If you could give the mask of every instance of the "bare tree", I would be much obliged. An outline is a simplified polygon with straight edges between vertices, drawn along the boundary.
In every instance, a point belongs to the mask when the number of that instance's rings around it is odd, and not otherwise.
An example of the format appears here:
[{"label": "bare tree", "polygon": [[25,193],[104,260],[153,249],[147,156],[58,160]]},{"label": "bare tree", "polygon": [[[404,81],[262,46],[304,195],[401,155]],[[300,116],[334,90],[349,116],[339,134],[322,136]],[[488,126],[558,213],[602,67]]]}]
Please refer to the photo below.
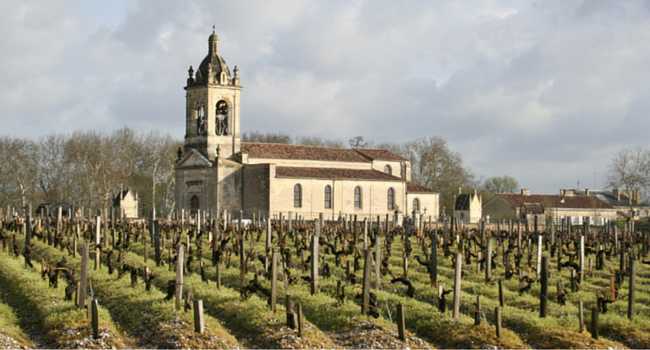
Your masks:
[{"label": "bare tree", "polygon": [[275,143],[290,144],[292,143],[292,139],[289,135],[282,133],[262,133],[258,131],[254,131],[252,132],[246,132],[242,134],[242,141],[245,142]]},{"label": "bare tree", "polygon": [[5,155],[8,157],[4,160],[8,174],[15,184],[17,193],[23,208],[28,204],[28,195],[32,195],[37,178],[37,146],[33,141],[14,138],[7,141]]},{"label": "bare tree", "polygon": [[629,200],[630,210],[633,210],[633,191],[644,189],[647,193],[650,189],[650,150],[638,147],[634,149],[625,148],[620,150],[614,154],[608,168],[607,179],[609,187],[613,189],[623,189],[626,193]]}]

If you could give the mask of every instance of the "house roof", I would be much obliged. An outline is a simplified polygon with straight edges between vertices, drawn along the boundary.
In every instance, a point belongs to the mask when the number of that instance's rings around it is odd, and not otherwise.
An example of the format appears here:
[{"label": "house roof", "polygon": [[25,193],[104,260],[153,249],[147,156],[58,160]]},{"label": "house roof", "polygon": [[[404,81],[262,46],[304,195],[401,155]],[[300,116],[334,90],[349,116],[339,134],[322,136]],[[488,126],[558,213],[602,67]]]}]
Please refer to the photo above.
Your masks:
[{"label": "house roof", "polygon": [[406,159],[394,153],[384,149],[363,149],[355,148],[351,149],[313,146],[272,143],[245,142],[241,144],[242,154],[248,154],[248,158],[266,158],[285,159],[306,160],[329,161],[358,162],[367,163],[373,160],[405,161]]},{"label": "house roof", "polygon": [[471,195],[469,194],[459,194],[456,198],[454,211],[455,210],[469,210],[471,201]]},{"label": "house roof", "polygon": [[614,209],[611,205],[594,196],[586,196],[576,195],[572,196],[552,195],[541,195],[503,194],[497,195],[516,207],[520,207],[525,203],[536,203],[541,204],[545,207],[559,208],[594,209]]},{"label": "house roof", "polygon": [[390,175],[386,173],[374,170],[350,169],[332,168],[300,167],[276,167],[276,177],[299,178],[339,179],[373,180],[392,181],[404,181],[401,178]]},{"label": "house roof", "polygon": [[412,182],[408,182],[407,185],[407,192],[410,193],[438,193],[437,191],[433,190],[421,185]]},{"label": "house roof", "polygon": [[[620,199],[618,199],[614,196],[613,191],[595,190],[589,190],[589,194],[595,196],[614,207],[623,207],[630,208],[630,199],[624,192],[620,197]],[[646,203],[638,203],[633,200],[632,203],[632,207],[647,207],[650,206]],[[586,195],[586,191],[582,190],[576,190],[574,195]]]}]

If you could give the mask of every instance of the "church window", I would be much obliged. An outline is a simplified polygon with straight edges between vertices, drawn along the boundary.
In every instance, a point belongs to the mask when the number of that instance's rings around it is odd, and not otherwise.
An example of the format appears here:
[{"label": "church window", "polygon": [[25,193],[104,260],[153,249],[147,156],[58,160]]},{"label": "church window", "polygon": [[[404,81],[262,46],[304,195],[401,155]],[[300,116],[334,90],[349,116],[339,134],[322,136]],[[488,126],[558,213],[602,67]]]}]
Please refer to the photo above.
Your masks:
[{"label": "church window", "polygon": [[294,207],[298,207],[296,208],[302,207],[302,189],[300,184],[296,184],[294,187]]},{"label": "church window", "polygon": [[361,187],[357,186],[354,190],[354,208],[357,209],[361,209],[362,207],[362,192]]},{"label": "church window", "polygon": [[333,208],[332,207],[332,189],[330,185],[326,185],[324,189],[324,208],[329,209]]},{"label": "church window", "polygon": [[413,201],[413,211],[415,212],[419,212],[420,210],[420,203],[418,198],[415,198]]},{"label": "church window", "polygon": [[392,169],[390,165],[385,165],[384,170],[384,172],[390,175],[392,175]]},{"label": "church window", "polygon": [[394,197],[394,190],[393,188],[389,188],[387,194],[387,209],[389,210],[393,210],[395,206]]}]

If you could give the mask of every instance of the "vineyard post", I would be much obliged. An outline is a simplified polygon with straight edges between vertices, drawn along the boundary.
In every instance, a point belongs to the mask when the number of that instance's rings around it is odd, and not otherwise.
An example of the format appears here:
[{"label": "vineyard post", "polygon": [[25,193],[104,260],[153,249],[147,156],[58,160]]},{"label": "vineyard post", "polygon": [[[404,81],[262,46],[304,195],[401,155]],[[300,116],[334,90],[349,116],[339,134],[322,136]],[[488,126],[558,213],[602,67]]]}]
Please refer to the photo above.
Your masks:
[{"label": "vineyard post", "polygon": [[62,217],[62,208],[60,205],[58,208],[56,220],[56,234],[57,238],[59,234],[60,233]]},{"label": "vineyard post", "polygon": [[312,236],[311,247],[311,295],[317,294],[319,289],[319,269],[318,271],[319,265],[319,233],[315,232],[316,233]]},{"label": "vineyard post", "polygon": [[99,336],[99,323],[98,306],[98,302],[95,298],[92,301],[92,316],[91,320],[93,332],[93,338],[98,340]]},{"label": "vineyard post", "polygon": [[517,221],[517,229],[518,233],[517,244],[517,248],[520,249],[521,249],[522,235],[521,225],[520,221]]},{"label": "vineyard post", "polygon": [[380,290],[381,288],[381,237],[377,233],[375,240],[375,250],[376,248],[375,255],[375,289]]},{"label": "vineyard post", "polygon": [[496,337],[499,338],[501,337],[502,331],[502,322],[501,311],[501,307],[496,307],[495,309],[496,321],[495,319],[496,327]]},{"label": "vineyard post", "polygon": [[216,268],[216,277],[217,289],[220,290],[221,288],[221,265],[217,265]]},{"label": "vineyard post", "polygon": [[403,251],[403,277],[406,278],[408,277],[408,271],[409,267],[408,262],[408,258],[405,251],[404,253]]},{"label": "vineyard post", "polygon": [[364,222],[363,241],[363,250],[367,250],[368,248],[368,224],[367,219],[364,218]]},{"label": "vineyard post", "polygon": [[161,258],[160,237],[159,229],[158,225],[158,221],[155,221],[153,226],[154,230],[153,236],[154,238],[154,243],[155,255],[156,265],[160,267]]},{"label": "vineyard post", "polygon": [[302,303],[298,303],[297,307],[298,325],[298,337],[302,337],[304,329],[304,320],[302,308]]},{"label": "vineyard post", "polygon": [[88,242],[84,242],[82,248],[82,257],[80,277],[80,284],[78,292],[78,308],[84,308],[86,299],[86,287],[88,266],[89,254],[89,246]]},{"label": "vineyard post", "polygon": [[[244,245],[244,240],[242,236],[241,235],[238,239],[239,247],[238,246],[240,257],[240,287],[244,287],[246,283],[246,255]],[[242,234],[241,230],[240,232],[239,230],[240,235]]]},{"label": "vineyard post", "polygon": [[541,264],[541,281],[540,304],[540,317],[545,318],[548,312],[548,287],[549,265],[549,258],[545,256],[546,257],[542,257]]},{"label": "vineyard post", "polygon": [[397,304],[397,315],[398,335],[399,339],[403,341],[406,341],[405,318],[404,308],[402,303]]},{"label": "vineyard post", "polygon": [[630,259],[629,282],[628,307],[627,314],[628,319],[632,320],[635,310],[635,301],[636,279],[636,262],[631,256]]},{"label": "vineyard post", "polygon": [[146,263],[148,259],[148,242],[143,236],[143,240],[144,256],[144,262]]},{"label": "vineyard post", "polygon": [[584,330],[584,302],[581,300],[579,300],[579,331],[581,334]]},{"label": "vineyard post", "polygon": [[107,249],[109,240],[108,237],[109,233],[108,228],[108,212],[106,207],[105,206],[103,213],[103,247]]},{"label": "vineyard post", "polygon": [[487,239],[486,256],[485,263],[486,261],[485,274],[485,278],[486,282],[491,280],[491,275],[492,254],[492,237],[488,237]]},{"label": "vineyard post", "polygon": [[[580,270],[579,275],[580,285],[584,285],[585,262],[585,236],[584,234],[580,236],[580,253],[579,251],[580,257]],[[586,224],[585,228],[589,226],[587,225]]]},{"label": "vineyard post", "polygon": [[599,311],[597,307],[593,307],[592,310],[591,326],[591,330],[592,338],[594,339],[598,339],[599,337],[599,322],[598,318],[599,314]]},{"label": "vineyard post", "polygon": [[500,307],[502,307],[503,308],[505,303],[504,302],[503,284],[503,280],[499,279],[498,282],[498,295]]},{"label": "vineyard post", "polygon": [[437,249],[438,245],[437,240],[437,234],[432,232],[431,237],[431,253],[429,263],[429,267],[430,277],[431,281],[435,284],[437,281]]},{"label": "vineyard post", "polygon": [[204,314],[203,307],[203,303],[201,299],[197,299],[199,300],[194,300],[194,314],[195,332],[200,333],[198,334],[203,334],[205,330]]},{"label": "vineyard post", "polygon": [[361,307],[362,314],[367,314],[369,310],[370,300],[369,296],[370,292],[371,271],[372,261],[372,252],[369,250],[365,250],[365,260],[363,273],[362,296],[362,309]]},{"label": "vineyard post", "polygon": [[31,246],[31,218],[29,215],[26,217],[25,226],[25,245],[30,246]]},{"label": "vineyard post", "polygon": [[291,294],[286,294],[286,323],[287,327],[291,329],[295,329],[296,327],[296,317],[294,309],[293,300],[292,302]]},{"label": "vineyard post", "polygon": [[101,242],[100,238],[101,224],[101,216],[96,216],[95,221],[95,247],[99,246]]},{"label": "vineyard post", "polygon": [[477,295],[476,297],[476,301],[474,313],[474,325],[477,326],[481,324],[481,306],[480,295]]},{"label": "vineyard post", "polygon": [[176,300],[176,310],[181,310],[182,306],[182,300],[183,280],[184,258],[184,249],[182,244],[177,244],[177,253],[176,276],[176,290],[175,294]]},{"label": "vineyard post", "polygon": [[288,214],[288,223],[287,232],[291,238],[292,234],[293,236],[293,222],[292,220],[293,212],[289,211]]},{"label": "vineyard post", "polygon": [[543,239],[543,235],[538,233],[537,235],[538,239],[537,246],[537,267],[536,272],[538,277],[541,273],[542,265],[542,257]]},{"label": "vineyard post", "polygon": [[462,253],[456,253],[455,273],[454,284],[454,305],[452,318],[459,318],[460,308],[461,279],[462,259]]},{"label": "vineyard post", "polygon": [[271,219],[269,216],[266,220],[266,250],[267,254],[271,251],[272,231]]},{"label": "vineyard post", "polygon": [[270,306],[271,310],[276,311],[277,293],[277,279],[278,257],[278,248],[273,248],[272,254],[271,271],[271,289]]}]

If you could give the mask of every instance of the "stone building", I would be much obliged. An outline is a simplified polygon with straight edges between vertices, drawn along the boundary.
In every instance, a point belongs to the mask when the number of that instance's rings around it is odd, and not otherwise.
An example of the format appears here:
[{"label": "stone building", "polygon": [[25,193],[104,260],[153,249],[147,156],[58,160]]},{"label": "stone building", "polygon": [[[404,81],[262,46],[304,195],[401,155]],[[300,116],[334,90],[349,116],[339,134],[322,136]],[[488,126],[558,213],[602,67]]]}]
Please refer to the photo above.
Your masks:
[{"label": "stone building", "polygon": [[340,215],[355,215],[359,218],[403,214],[418,216],[428,213],[436,218],[439,212],[439,193],[411,182],[411,166],[409,161],[391,152],[381,149],[350,149],[263,143],[241,142],[241,120],[240,97],[242,89],[236,65],[232,75],[225,61],[219,52],[219,40],[214,31],[208,40],[208,53],[195,72],[190,65],[186,87],[186,131],[184,148],[179,151],[175,171],[177,208],[192,211],[220,212],[224,210],[243,210],[246,217],[259,212],[268,215],[291,212],[308,219],[316,217],[322,212],[326,218],[336,218]]},{"label": "stone building", "polygon": [[459,187],[459,194],[455,198],[455,203],[454,208],[453,217],[458,218],[461,222],[466,223],[477,223],[481,220],[482,216],[482,197],[476,193],[476,189],[473,194],[462,194]]},{"label": "stone building", "polygon": [[607,220],[617,220],[617,209],[595,196],[587,195],[576,195],[574,191],[566,191],[556,195],[545,195],[533,194],[527,189],[522,189],[520,194],[499,194],[483,205],[483,215],[496,219],[531,219],[535,216],[541,217],[560,223],[562,219],[566,218],[573,224],[582,224],[585,218],[589,218],[591,223],[601,225]]},{"label": "stone building", "polygon": [[138,218],[138,201],[137,194],[134,194],[132,190],[127,189],[119,192],[113,199],[113,206],[116,210],[119,218]]}]

